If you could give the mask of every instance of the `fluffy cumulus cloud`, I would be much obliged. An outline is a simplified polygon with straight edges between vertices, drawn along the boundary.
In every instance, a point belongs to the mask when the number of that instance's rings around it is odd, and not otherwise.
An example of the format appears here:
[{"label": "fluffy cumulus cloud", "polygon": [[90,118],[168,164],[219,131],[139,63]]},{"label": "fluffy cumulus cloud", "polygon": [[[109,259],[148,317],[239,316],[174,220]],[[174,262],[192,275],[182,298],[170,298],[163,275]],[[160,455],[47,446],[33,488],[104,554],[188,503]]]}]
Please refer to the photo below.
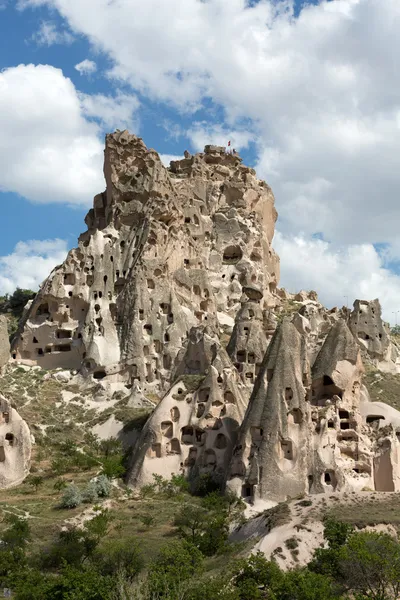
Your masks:
[{"label": "fluffy cumulus cloud", "polygon": [[355,244],[337,247],[332,244],[319,239],[311,239],[302,235],[286,236],[277,231],[274,245],[281,258],[281,275],[282,283],[287,286],[288,291],[296,292],[302,289],[312,289],[316,290],[322,303],[329,307],[347,305],[351,306],[356,298],[369,300],[379,298],[383,307],[383,317],[390,322],[394,322],[394,312],[400,310],[400,277],[389,270],[385,265],[385,255],[378,252],[372,244]]},{"label": "fluffy cumulus cloud", "polygon": [[38,240],[32,240],[24,242],[19,242],[12,253],[6,256],[0,256],[0,295],[13,292],[18,287],[36,291],[41,283],[49,274],[53,268],[64,261],[67,253],[67,245],[66,241],[58,239],[40,241]]},{"label": "fluffy cumulus cloud", "polygon": [[0,191],[12,191],[38,203],[56,202],[91,205],[93,196],[104,188],[102,172],[103,152],[102,123],[125,126],[137,107],[136,97],[132,96],[130,105],[128,96],[121,94],[112,99],[102,96],[87,97],[77,91],[70,79],[66,78],[60,70],[50,66],[21,65],[0,72],[0,129],[2,133],[0,141]]},{"label": "fluffy cumulus cloud", "polygon": [[79,63],[75,65],[75,69],[82,75],[90,75],[96,72],[97,70],[97,65],[94,61],[87,59],[85,59]]},{"label": "fluffy cumulus cloud", "polygon": [[[193,110],[203,104],[223,107],[223,112],[210,110],[209,124],[195,126],[189,135],[197,149],[211,131],[220,142],[227,132],[240,131],[240,138],[233,143],[246,145],[250,139],[238,124],[245,122],[250,124],[247,130],[258,146],[258,171],[272,186],[276,196],[282,234],[293,239],[298,231],[303,231],[307,251],[314,249],[312,233],[319,232],[333,244],[322,255],[328,260],[332,247],[345,248],[343,256],[335,254],[338,264],[350,283],[354,256],[359,255],[365,261],[377,260],[375,272],[379,284],[392,285],[397,295],[397,279],[385,280],[371,244],[387,243],[394,261],[400,259],[398,237],[400,170],[397,164],[400,153],[400,91],[396,57],[400,51],[400,2],[396,0],[338,0],[304,4],[299,16],[295,16],[294,0],[229,0],[117,0],[20,0],[24,6],[46,5],[58,11],[72,31],[85,35],[95,48],[105,52],[112,64],[109,76],[130,85],[153,99],[173,104],[180,110]],[[295,269],[290,269],[292,281],[302,288],[307,286],[295,278]],[[222,115],[225,121],[218,131],[216,115]],[[281,262],[290,261],[297,262],[290,252]],[[376,296],[385,292],[377,289]]]},{"label": "fluffy cumulus cloud", "polygon": [[[197,107],[206,97],[223,106],[229,132],[242,117],[252,121],[254,139],[259,140],[259,169],[274,188],[280,212],[282,229],[290,231],[300,227],[307,233],[323,231],[332,239],[345,243],[390,241],[396,237],[397,192],[400,182],[400,170],[395,166],[400,149],[400,89],[397,83],[397,64],[393,59],[400,51],[399,21],[400,3],[396,0],[379,0],[338,0],[305,5],[299,16],[294,17],[294,1],[201,0],[126,0],[115,2],[99,0],[24,0],[24,6],[47,5],[58,10],[73,31],[86,35],[95,47],[103,50],[114,63],[109,75],[126,82],[155,99],[171,102],[180,107]],[[193,141],[198,147],[205,139],[194,131]]]}]

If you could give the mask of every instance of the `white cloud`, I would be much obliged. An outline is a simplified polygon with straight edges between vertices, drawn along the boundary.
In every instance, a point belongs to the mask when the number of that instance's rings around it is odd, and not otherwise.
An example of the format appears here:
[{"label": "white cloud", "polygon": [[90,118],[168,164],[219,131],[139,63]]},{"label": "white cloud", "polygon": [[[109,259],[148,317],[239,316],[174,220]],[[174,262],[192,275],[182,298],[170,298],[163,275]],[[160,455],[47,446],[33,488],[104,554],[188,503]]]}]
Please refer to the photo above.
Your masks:
[{"label": "white cloud", "polygon": [[96,72],[97,70],[97,65],[95,62],[88,59],[86,59],[75,65],[75,69],[82,75],[90,75]]},{"label": "white cloud", "polygon": [[[93,196],[105,187],[102,172],[104,142],[100,125],[91,119],[96,118],[104,123],[125,126],[137,105],[136,99],[119,94],[113,99],[102,96],[90,96],[79,94],[70,79],[64,77],[61,70],[47,65],[21,65],[0,72],[0,129],[2,133],[0,140],[0,191],[13,191],[30,200],[41,203],[54,202],[91,205]],[[121,119],[117,117],[121,110]]]},{"label": "white cloud", "polygon": [[0,257],[0,295],[13,292],[18,287],[36,291],[43,280],[47,277],[54,267],[61,263],[65,260],[67,252],[67,245],[66,241],[59,239],[51,240],[32,240],[18,243],[13,252],[9,255]]},{"label": "white cloud", "polygon": [[317,239],[309,239],[303,235],[285,236],[277,231],[274,241],[274,246],[281,258],[281,286],[292,292],[296,292],[302,289],[317,291],[321,302],[328,307],[347,305],[347,298],[350,307],[356,299],[372,300],[378,297],[383,308],[383,318],[390,322],[394,322],[393,312],[400,310],[400,276],[396,275],[386,268],[384,259],[371,244],[355,244],[344,247],[337,247],[327,242]]},{"label": "white cloud", "polygon": [[59,30],[54,22],[46,21],[42,21],[39,30],[31,37],[38,45],[42,45],[49,46],[56,44],[69,44],[73,43],[74,39],[73,35],[69,32],[65,30]]},{"label": "white cloud", "polygon": [[134,132],[138,126],[133,115],[139,107],[139,102],[135,96],[122,93],[123,92],[117,91],[114,97],[107,96],[100,94],[95,95],[79,94],[83,113],[88,118],[93,117],[100,120],[104,128],[109,130],[117,128],[131,128]]},{"label": "white cloud", "polygon": [[[73,31],[86,35],[96,49],[104,51],[114,64],[109,75],[154,98],[188,109],[209,98],[224,107],[226,123],[220,133],[235,131],[237,119],[250,119],[260,152],[259,169],[274,189],[284,231],[297,231],[300,211],[304,232],[322,230],[332,239],[342,243],[393,240],[397,235],[397,191],[400,186],[400,171],[396,165],[400,150],[400,92],[396,57],[400,51],[399,19],[400,5],[396,0],[334,0],[305,6],[298,19],[294,17],[294,1],[261,0],[250,6],[246,0],[184,0],[126,0],[118,2],[97,0],[25,0],[25,6],[47,5],[58,10]],[[193,138],[198,147],[205,140],[194,131]]]},{"label": "white cloud", "polygon": [[247,148],[250,142],[254,138],[254,134],[248,131],[244,131],[231,129],[221,125],[209,124],[206,122],[195,122],[191,128],[187,131],[187,135],[190,139],[196,151],[203,151],[205,144],[212,144],[222,146],[227,146],[229,141],[231,142],[231,147],[236,149],[238,151],[242,148]]},{"label": "white cloud", "polygon": [[181,160],[185,157],[183,155],[181,156],[166,154],[159,154],[161,161],[165,167],[169,167],[170,166],[170,162],[173,161]]},{"label": "white cloud", "polygon": [[[288,241],[303,231],[303,243],[291,248],[302,255],[302,265],[293,253],[281,248],[283,274],[298,287],[316,287],[328,303],[337,302],[337,295],[381,296],[386,310],[390,312],[399,297],[398,278],[387,270],[371,244],[389,243],[386,259],[400,260],[400,246],[398,242],[400,171],[397,164],[400,153],[400,93],[397,56],[400,52],[400,4],[398,0],[324,0],[304,6],[298,19],[294,17],[294,0],[261,0],[250,7],[246,0],[145,0],[85,0],[22,0],[25,5],[47,5],[58,10],[73,31],[85,35],[95,48],[106,53],[113,65],[110,76],[157,100],[187,111],[206,101],[211,123],[192,126],[189,136],[199,150],[211,134],[218,144],[233,136],[245,118],[249,135],[233,143],[245,146],[252,136],[259,146],[258,174],[266,178],[276,195],[280,230]],[[224,108],[225,123],[216,128],[213,124],[220,115],[210,104],[210,99]],[[321,245],[310,237],[315,232],[321,232],[333,245]],[[318,279],[307,266],[312,263],[318,267]],[[325,270],[322,259],[329,265]]]}]

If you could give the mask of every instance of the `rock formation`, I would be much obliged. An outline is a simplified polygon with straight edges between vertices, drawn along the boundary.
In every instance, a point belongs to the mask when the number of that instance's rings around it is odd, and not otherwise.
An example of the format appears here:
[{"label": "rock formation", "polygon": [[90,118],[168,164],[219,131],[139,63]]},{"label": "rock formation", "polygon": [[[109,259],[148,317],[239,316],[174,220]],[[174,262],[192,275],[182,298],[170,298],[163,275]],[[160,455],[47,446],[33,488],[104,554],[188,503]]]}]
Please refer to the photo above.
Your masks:
[{"label": "rock formation", "polygon": [[0,373],[9,360],[10,356],[10,347],[8,330],[7,323],[7,319],[4,315],[0,315]]},{"label": "rock formation", "polygon": [[148,420],[134,449],[128,481],[133,487],[153,482],[153,473],[169,478],[173,473],[182,473],[192,480],[196,480],[199,474],[210,473],[214,479],[223,482],[247,404],[247,395],[245,387],[236,369],[232,364],[226,352],[220,345],[217,337],[207,328],[193,328],[181,354],[177,370],[174,374],[174,383]]},{"label": "rock formation", "polygon": [[[116,392],[128,398],[128,407],[156,406],[134,448],[128,476],[129,485],[140,486],[153,480],[153,474],[183,473],[192,481],[205,472],[251,501],[281,500],[301,494],[360,489],[400,490],[400,415],[370,404],[368,394],[362,383],[363,361],[395,374],[399,369],[397,347],[390,340],[388,328],[382,321],[379,301],[355,301],[353,312],[346,308],[326,310],[314,291],[291,294],[278,288],[279,260],[271,247],[277,215],[271,189],[237,156],[218,146],[206,146],[204,153],[188,154],[165,169],[156,151],[147,148],[140,138],[120,131],[106,137],[104,171],[107,189],[96,197],[85,221],[87,228],[62,265],[55,268],[25,311],[11,351],[14,360],[48,369],[60,368],[59,381],[76,373],[80,385],[90,387],[96,379],[99,397],[106,399]],[[29,437],[25,423],[9,408],[8,430],[3,447],[4,486],[24,477],[29,459]],[[4,322],[0,321],[0,368],[8,359]]]},{"label": "rock formation", "polygon": [[396,362],[398,358],[398,351],[392,343],[389,336],[390,331],[389,324],[383,322],[381,315],[381,308],[378,298],[372,301],[358,300],[354,301],[354,307],[349,317],[349,326],[363,351],[363,355],[368,357],[376,367],[383,371],[398,372],[400,368]]},{"label": "rock formation", "polygon": [[246,299],[257,306],[256,315],[277,303],[276,289],[279,275],[279,261],[271,246],[277,215],[271,190],[263,181],[258,180],[254,170],[243,165],[239,156],[225,153],[224,147],[207,146],[204,152],[171,163],[169,170],[164,167],[156,151],[147,148],[142,140],[125,131],[107,135],[104,168],[107,190],[94,198],[94,206],[86,217],[87,231],[80,236],[78,247],[70,251],[64,263],[51,273],[25,315],[12,349],[13,359],[47,368],[78,369],[83,376],[125,382],[129,387],[138,382],[143,390],[159,393],[168,389],[175,360],[191,329],[203,323],[217,329],[233,323],[241,304]]},{"label": "rock formation", "polygon": [[374,487],[372,442],[368,436],[369,427],[363,423],[359,407],[361,380],[363,369],[359,348],[344,320],[340,320],[331,328],[310,372],[305,335],[300,334],[286,318],[275,334],[266,354],[250,400],[234,451],[228,476],[228,487],[253,501],[261,499],[281,501],[307,492],[316,493],[332,490],[348,490]]},{"label": "rock formation", "polygon": [[28,475],[30,467],[31,447],[31,439],[28,426],[15,409],[12,408],[9,403],[4,397],[0,395],[0,488],[2,489],[16,485],[22,482],[24,478]]}]

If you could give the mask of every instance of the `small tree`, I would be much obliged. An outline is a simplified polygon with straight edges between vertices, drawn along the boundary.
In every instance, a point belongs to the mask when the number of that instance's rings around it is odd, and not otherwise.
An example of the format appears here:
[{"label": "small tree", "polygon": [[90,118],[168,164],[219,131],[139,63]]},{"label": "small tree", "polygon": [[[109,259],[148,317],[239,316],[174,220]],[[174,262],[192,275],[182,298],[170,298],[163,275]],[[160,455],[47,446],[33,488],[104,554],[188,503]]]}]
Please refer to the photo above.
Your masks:
[{"label": "small tree", "polygon": [[27,483],[33,487],[35,491],[36,492],[37,492],[39,487],[44,484],[44,479],[42,476],[38,475],[32,475],[27,479]]}]

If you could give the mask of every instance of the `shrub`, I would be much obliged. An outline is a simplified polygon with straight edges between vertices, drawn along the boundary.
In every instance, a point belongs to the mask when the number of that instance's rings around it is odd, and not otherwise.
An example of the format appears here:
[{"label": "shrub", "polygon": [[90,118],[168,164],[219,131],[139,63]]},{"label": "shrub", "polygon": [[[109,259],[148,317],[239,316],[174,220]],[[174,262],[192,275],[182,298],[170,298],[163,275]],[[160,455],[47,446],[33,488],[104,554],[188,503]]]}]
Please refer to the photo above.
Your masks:
[{"label": "shrub", "polygon": [[110,496],[111,491],[112,487],[110,480],[105,474],[101,475],[95,479],[95,483],[98,496],[102,498],[106,498]]},{"label": "shrub", "polygon": [[82,498],[83,502],[88,503],[95,503],[98,498],[98,494],[96,482],[92,481],[87,484],[87,485],[82,494]]},{"label": "shrub", "polygon": [[75,508],[81,504],[82,500],[82,496],[80,491],[75,485],[71,484],[65,490],[61,499],[60,503],[60,507],[66,509],[70,509]]}]

